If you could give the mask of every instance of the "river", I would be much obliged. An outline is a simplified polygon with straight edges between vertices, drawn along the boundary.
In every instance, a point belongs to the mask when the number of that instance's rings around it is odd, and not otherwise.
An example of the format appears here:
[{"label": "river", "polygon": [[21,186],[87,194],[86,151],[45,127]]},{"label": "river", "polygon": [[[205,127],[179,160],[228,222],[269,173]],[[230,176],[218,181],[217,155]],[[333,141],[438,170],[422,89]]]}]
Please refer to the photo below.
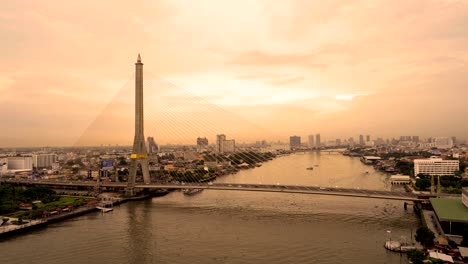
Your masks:
[{"label": "river", "polygon": [[[193,196],[184,196],[178,191],[165,196],[145,201],[128,203],[114,208],[113,212],[105,214],[94,213],[51,225],[45,228],[12,238],[0,240],[0,251],[2,263],[90,263],[261,263],[407,263],[406,257],[384,250],[383,245],[389,234],[393,239],[405,236],[409,241],[419,223],[412,210],[404,211],[402,202],[360,198],[321,196],[317,195],[207,190]],[[388,182],[388,176],[361,163],[358,159],[331,153],[315,153],[281,156],[265,163],[261,167],[242,171],[236,174],[220,177],[217,182],[246,183],[269,183],[329,186],[385,190],[393,188]],[[314,170],[305,170],[311,166]]]}]

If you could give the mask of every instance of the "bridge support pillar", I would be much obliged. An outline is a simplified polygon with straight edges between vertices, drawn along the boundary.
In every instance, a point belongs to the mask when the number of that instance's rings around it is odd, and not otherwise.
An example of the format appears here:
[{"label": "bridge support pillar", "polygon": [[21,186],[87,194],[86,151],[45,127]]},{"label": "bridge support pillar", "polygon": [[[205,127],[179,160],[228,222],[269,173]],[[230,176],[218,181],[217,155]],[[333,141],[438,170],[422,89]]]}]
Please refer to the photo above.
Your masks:
[{"label": "bridge support pillar", "polygon": [[440,174],[439,176],[438,174],[437,183],[437,196],[440,197],[441,191]]},{"label": "bridge support pillar", "polygon": [[101,186],[100,175],[98,175],[96,184],[95,188],[95,192],[98,194],[101,193]]},{"label": "bridge support pillar", "polygon": [[125,191],[126,196],[134,196],[135,194],[135,188],[133,187],[127,187],[126,186]]},{"label": "bridge support pillar", "polygon": [[434,184],[434,175],[431,175],[431,194],[433,194],[435,192],[434,187],[435,187]]}]

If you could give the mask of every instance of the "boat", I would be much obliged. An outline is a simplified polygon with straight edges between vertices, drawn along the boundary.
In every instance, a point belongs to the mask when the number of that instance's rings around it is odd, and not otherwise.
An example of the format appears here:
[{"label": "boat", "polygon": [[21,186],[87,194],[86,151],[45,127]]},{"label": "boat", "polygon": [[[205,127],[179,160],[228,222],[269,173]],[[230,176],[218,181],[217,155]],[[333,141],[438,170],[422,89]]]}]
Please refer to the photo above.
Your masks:
[{"label": "boat", "polygon": [[96,208],[101,210],[103,213],[107,213],[108,212],[113,211],[113,208],[109,208],[98,206]]},{"label": "boat", "polygon": [[309,170],[313,170],[315,168],[311,167],[309,167],[305,169]]},{"label": "boat", "polygon": [[184,195],[189,195],[187,196],[194,195],[203,191],[205,189],[185,189],[182,191]]},{"label": "boat", "polygon": [[109,203],[103,203],[100,205],[96,206],[97,209],[101,210],[101,212],[106,213],[112,211],[113,211],[113,203],[111,202]]},{"label": "boat", "polygon": [[392,241],[388,240],[390,241],[386,241],[384,245],[385,248],[391,251],[398,252],[404,252],[412,250],[417,249],[417,247],[413,245],[409,245],[405,243],[402,243],[398,241]]}]

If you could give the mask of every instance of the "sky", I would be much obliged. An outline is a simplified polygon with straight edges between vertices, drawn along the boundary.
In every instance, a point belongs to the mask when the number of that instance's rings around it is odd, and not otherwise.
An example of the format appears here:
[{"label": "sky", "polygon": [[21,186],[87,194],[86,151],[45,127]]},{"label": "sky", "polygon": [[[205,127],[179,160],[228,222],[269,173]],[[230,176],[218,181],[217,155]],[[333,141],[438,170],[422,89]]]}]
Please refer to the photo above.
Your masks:
[{"label": "sky", "polygon": [[222,133],[241,142],[266,139],[287,141],[289,136],[321,133],[324,139],[356,137],[360,134],[369,134],[373,137],[397,137],[403,135],[468,137],[468,65],[468,0],[414,0],[410,1],[342,0],[317,1],[311,0],[224,0],[82,1],[6,1],[0,10],[0,124],[0,147],[19,146],[57,146],[81,144],[131,144],[133,137],[133,88],[134,65],[138,52],[142,55],[145,73],[145,133],[163,144],[194,143],[197,136],[206,136],[213,143],[216,133]]}]

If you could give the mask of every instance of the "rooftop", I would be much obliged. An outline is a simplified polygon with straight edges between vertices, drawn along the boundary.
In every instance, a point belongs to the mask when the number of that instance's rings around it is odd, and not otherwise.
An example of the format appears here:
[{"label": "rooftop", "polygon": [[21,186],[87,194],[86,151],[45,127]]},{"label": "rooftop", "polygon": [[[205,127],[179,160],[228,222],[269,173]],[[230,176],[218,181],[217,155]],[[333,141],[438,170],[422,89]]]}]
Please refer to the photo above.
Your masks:
[{"label": "rooftop", "polygon": [[431,198],[430,200],[433,207],[440,221],[444,221],[461,222],[468,223],[468,208],[464,206],[461,199],[437,198]]}]

